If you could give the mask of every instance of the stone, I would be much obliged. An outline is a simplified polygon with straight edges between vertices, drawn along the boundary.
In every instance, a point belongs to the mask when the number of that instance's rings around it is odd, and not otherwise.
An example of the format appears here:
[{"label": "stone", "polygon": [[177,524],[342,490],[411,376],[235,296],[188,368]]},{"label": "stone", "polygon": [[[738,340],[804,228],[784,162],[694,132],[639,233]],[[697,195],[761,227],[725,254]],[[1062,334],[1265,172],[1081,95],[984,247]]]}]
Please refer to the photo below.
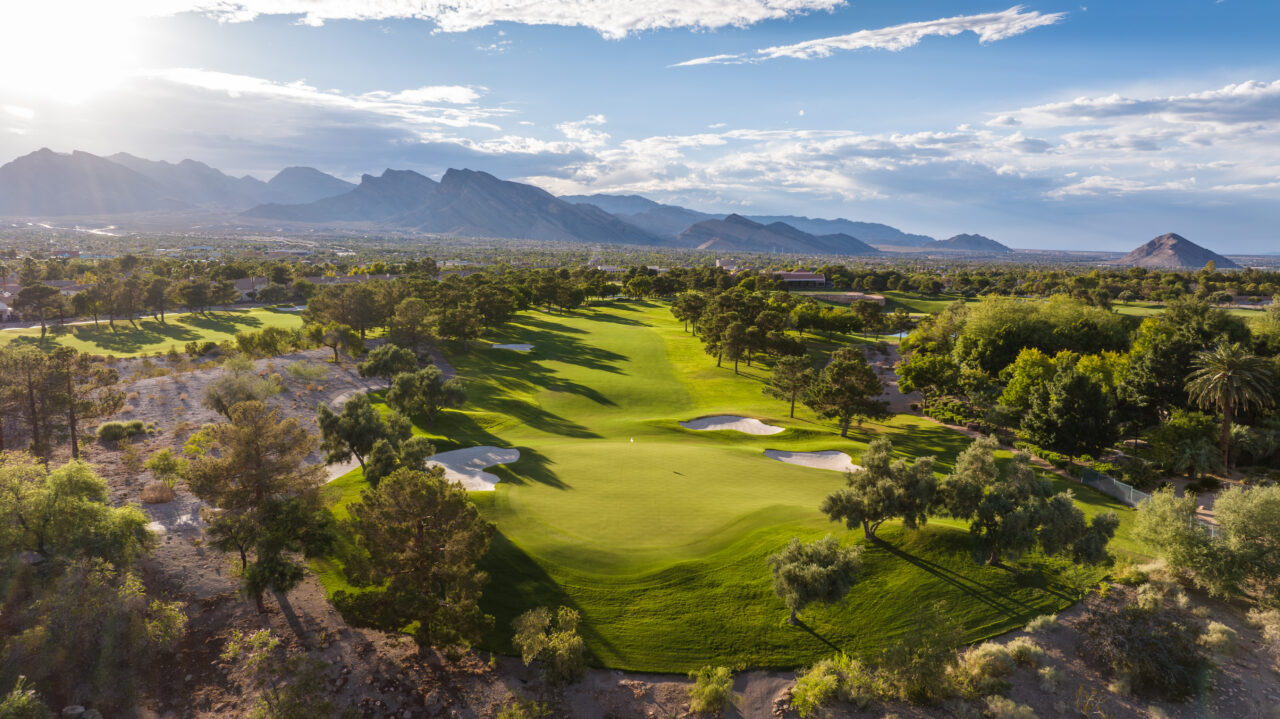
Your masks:
[{"label": "stone", "polygon": [[103,719],[103,716],[101,712],[95,709],[88,709],[81,715],[81,719]]},{"label": "stone", "polygon": [[64,719],[82,719],[86,711],[85,707],[81,705],[72,705],[64,707],[60,715]]}]

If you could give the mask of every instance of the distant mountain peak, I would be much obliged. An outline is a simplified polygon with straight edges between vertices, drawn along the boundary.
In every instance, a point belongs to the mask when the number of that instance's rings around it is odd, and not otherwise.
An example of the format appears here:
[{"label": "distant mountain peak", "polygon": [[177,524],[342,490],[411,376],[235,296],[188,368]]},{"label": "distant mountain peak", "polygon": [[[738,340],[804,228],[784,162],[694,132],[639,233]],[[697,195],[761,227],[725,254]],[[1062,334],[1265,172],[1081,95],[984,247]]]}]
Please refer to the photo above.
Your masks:
[{"label": "distant mountain peak", "polygon": [[978,234],[958,234],[947,239],[935,241],[924,246],[927,249],[957,251],[978,252],[992,254],[1004,254],[1012,252],[1010,248],[994,240]]},{"label": "distant mountain peak", "polygon": [[1219,269],[1241,269],[1238,264],[1175,233],[1166,233],[1151,240],[1130,252],[1118,261],[1119,265],[1168,269],[1199,269],[1212,260]]}]

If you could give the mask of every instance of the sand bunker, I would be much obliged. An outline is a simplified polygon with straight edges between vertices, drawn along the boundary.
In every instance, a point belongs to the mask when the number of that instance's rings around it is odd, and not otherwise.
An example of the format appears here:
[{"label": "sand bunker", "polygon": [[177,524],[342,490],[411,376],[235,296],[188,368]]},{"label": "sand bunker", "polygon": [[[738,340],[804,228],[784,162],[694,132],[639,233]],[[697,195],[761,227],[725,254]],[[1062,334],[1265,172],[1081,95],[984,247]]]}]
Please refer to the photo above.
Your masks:
[{"label": "sand bunker", "polygon": [[862,468],[852,463],[850,456],[841,451],[831,450],[808,452],[796,452],[776,450],[765,450],[764,454],[771,459],[787,463],[813,468],[844,472]]},{"label": "sand bunker", "polygon": [[504,349],[522,352],[530,352],[533,348],[533,344],[494,344],[493,349]]},{"label": "sand bunker", "polygon": [[520,452],[515,449],[505,449],[492,446],[480,446],[445,452],[434,455],[424,464],[427,468],[438,466],[444,467],[445,478],[461,485],[468,491],[492,491],[501,478],[491,473],[483,471],[486,467],[502,464],[510,464],[520,459]]},{"label": "sand bunker", "polygon": [[784,428],[763,423],[757,419],[731,415],[719,415],[678,422],[682,427],[697,431],[732,430],[754,435],[771,435],[783,432]]}]

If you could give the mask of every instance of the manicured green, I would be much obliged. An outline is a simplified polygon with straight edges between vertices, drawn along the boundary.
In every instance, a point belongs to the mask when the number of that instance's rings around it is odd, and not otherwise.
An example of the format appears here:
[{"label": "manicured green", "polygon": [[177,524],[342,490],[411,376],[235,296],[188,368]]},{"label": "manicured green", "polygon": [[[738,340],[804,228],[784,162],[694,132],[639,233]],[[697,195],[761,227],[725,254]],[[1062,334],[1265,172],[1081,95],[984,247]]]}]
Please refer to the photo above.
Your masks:
[{"label": "manicured green", "polygon": [[[1150,302],[1113,302],[1111,306],[1113,310],[1120,314],[1143,317],[1157,315],[1163,313],[1165,309],[1165,304]],[[1246,318],[1261,318],[1266,312],[1265,308],[1252,308],[1232,307],[1226,309],[1228,314]]]},{"label": "manicured green", "polygon": [[[480,347],[449,355],[469,385],[465,410],[445,412],[426,432],[441,450],[484,444],[519,448],[522,458],[510,466],[490,469],[503,478],[496,491],[471,495],[497,530],[485,567],[492,577],[482,606],[497,619],[485,648],[511,654],[511,620],[536,605],[577,608],[593,664],[629,670],[683,672],[706,665],[796,667],[838,650],[865,653],[882,647],[909,628],[926,602],[943,601],[974,640],[1000,633],[1074,602],[1082,589],[1102,576],[1102,570],[1062,571],[1062,561],[1029,558],[1021,572],[977,566],[969,555],[966,531],[953,522],[934,520],[918,535],[887,524],[880,532],[887,543],[867,546],[864,578],[840,606],[807,608],[801,616],[811,630],[786,626],[787,611],[772,591],[766,559],[795,536],[808,540],[834,531],[846,543],[862,536],[827,522],[818,509],[821,498],[844,483],[840,473],[778,463],[763,456],[765,448],[800,450],[841,449],[857,457],[876,433],[886,433],[903,456],[937,455],[943,473],[970,439],[926,420],[906,415],[853,430],[842,440],[833,424],[802,410],[789,421],[786,404],[762,395],[765,367],[718,367],[661,303],[622,303],[560,315],[527,311],[485,341],[535,344],[530,354]],[[788,429],[772,436],[684,430],[677,421],[713,414],[751,415]],[[1127,529],[1132,512],[1076,484],[1087,513],[1113,508],[1123,517],[1117,548],[1136,551]],[[357,497],[362,482],[358,471],[330,485],[337,511]],[[341,552],[320,566],[322,580],[331,591],[344,587]]]},{"label": "manicured green", "polygon": [[[268,327],[297,328],[302,326],[300,313],[267,308],[216,310],[203,314],[187,313],[169,313],[164,323],[149,318],[136,320],[132,323],[127,320],[116,320],[114,329],[104,320],[97,324],[51,325],[43,347],[69,346],[85,353],[126,357],[165,352],[172,346],[181,351],[188,342],[220,342],[234,337],[237,333],[258,331]],[[23,343],[40,346],[40,327],[0,330],[0,344]]]}]

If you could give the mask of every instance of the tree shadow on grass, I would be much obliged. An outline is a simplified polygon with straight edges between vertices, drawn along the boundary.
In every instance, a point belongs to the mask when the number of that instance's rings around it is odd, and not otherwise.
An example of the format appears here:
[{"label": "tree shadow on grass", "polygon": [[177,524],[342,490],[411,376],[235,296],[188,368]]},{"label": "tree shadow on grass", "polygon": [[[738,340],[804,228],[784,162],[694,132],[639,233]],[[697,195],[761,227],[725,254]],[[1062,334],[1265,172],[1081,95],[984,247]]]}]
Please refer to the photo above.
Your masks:
[{"label": "tree shadow on grass", "polygon": [[602,663],[592,647],[602,647],[617,655],[617,648],[595,630],[592,620],[555,579],[550,576],[542,566],[501,531],[495,529],[487,555],[479,563],[480,568],[488,573],[490,580],[480,600],[481,609],[496,620],[484,639],[485,647],[502,653],[517,654],[512,642],[512,622],[523,613],[540,606],[549,608],[553,613],[560,605],[579,611],[582,620],[579,625],[579,633],[587,642],[589,663],[599,667]]},{"label": "tree shadow on grass", "polygon": [[824,644],[834,652],[842,652],[843,650],[838,646],[825,637],[820,634],[801,619],[797,619],[797,622],[792,626],[806,632]]},{"label": "tree shadow on grass", "polygon": [[[1015,598],[991,585],[931,560],[910,553],[901,548],[878,539],[872,542],[869,546],[882,550],[921,569],[976,600],[1000,612],[1009,618],[1016,618],[1020,616],[1029,616],[1038,610],[1035,605]],[[1029,586],[1035,586],[1062,599],[1072,599],[1050,588],[1041,575],[1039,580]],[[948,541],[944,534],[935,534],[930,540],[937,541]],[[1026,587],[1021,578],[1018,583]]]}]

